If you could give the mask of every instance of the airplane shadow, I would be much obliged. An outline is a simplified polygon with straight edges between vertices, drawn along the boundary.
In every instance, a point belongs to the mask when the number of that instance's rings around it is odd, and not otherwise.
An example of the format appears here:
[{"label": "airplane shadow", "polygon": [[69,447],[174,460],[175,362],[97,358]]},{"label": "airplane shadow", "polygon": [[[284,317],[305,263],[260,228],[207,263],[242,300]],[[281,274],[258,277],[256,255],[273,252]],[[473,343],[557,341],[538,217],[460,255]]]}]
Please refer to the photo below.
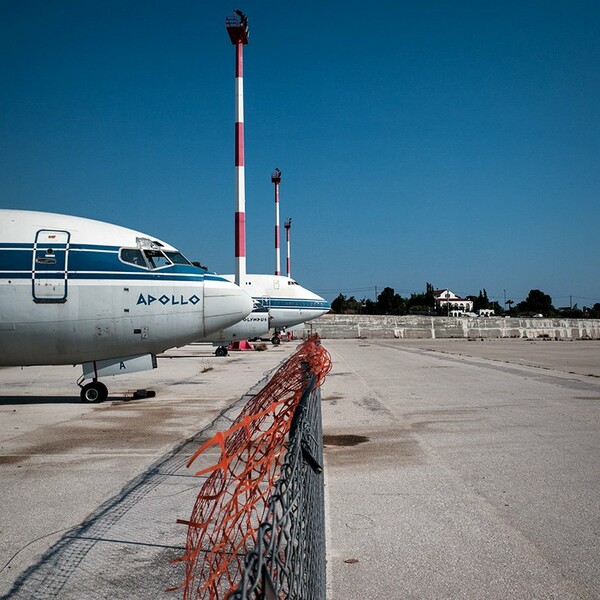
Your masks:
[{"label": "airplane shadow", "polygon": [[122,396],[110,397],[103,403],[88,403],[82,402],[79,396],[0,396],[0,406],[12,406],[40,404],[77,404],[95,406],[101,406],[111,402],[128,402],[135,398]]}]

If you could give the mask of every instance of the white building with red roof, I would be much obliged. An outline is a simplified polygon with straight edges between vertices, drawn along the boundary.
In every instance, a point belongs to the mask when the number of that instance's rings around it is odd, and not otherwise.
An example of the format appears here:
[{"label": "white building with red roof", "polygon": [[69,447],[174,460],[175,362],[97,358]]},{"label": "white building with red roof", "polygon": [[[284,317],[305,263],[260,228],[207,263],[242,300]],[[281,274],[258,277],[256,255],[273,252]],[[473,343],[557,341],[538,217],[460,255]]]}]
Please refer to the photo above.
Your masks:
[{"label": "white building with red roof", "polygon": [[433,292],[437,308],[444,308],[455,316],[466,313],[472,312],[473,308],[473,301],[457,296],[455,293],[448,289],[440,289]]}]

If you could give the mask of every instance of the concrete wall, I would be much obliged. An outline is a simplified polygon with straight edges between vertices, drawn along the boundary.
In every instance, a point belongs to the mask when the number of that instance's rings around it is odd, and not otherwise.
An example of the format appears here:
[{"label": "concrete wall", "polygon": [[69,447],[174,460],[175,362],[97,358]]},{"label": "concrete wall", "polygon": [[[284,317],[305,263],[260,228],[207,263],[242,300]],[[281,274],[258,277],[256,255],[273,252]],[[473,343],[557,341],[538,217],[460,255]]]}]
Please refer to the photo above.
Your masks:
[{"label": "concrete wall", "polygon": [[494,317],[488,318],[456,317],[397,316],[339,315],[329,314],[304,324],[304,330],[297,333],[306,337],[312,333],[318,333],[321,338],[392,338],[415,339],[456,338],[535,338],[558,339],[600,339],[600,320],[586,319],[506,318]]}]

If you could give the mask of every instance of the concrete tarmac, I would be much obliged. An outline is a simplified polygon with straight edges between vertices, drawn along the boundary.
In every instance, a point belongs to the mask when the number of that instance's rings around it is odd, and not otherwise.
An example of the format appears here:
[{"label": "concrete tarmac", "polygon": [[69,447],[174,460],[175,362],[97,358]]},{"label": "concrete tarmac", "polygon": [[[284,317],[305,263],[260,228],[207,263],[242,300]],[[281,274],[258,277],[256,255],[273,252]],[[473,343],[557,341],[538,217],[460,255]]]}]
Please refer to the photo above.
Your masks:
[{"label": "concrete tarmac", "polygon": [[[109,389],[109,399],[101,404],[82,404],[75,383],[82,369],[69,367],[0,368],[0,598],[120,599],[145,598],[178,598],[164,589],[183,583],[183,569],[169,563],[183,553],[187,528],[176,524],[176,519],[188,519],[203,481],[184,466],[189,457],[218,430],[226,429],[255,388],[265,384],[267,375],[297,348],[294,342],[260,352],[231,352],[228,358],[215,358],[211,345],[197,344],[170,351],[158,359],[159,369],[104,379]],[[132,393],[140,387],[156,391],[155,398],[133,399]]]},{"label": "concrete tarmac", "polygon": [[550,599],[600,598],[600,430],[600,342],[542,342],[533,345],[521,340],[479,342],[435,340],[413,342],[389,340],[323,340],[332,355],[334,367],[323,388],[329,568],[329,600],[357,600],[367,598],[440,599]]},{"label": "concrete tarmac", "polygon": [[[325,448],[329,600],[380,598],[600,598],[600,518],[599,491],[600,342],[556,342],[436,340],[323,340],[335,364],[322,389]],[[184,467],[188,457],[216,430],[226,428],[244,403],[266,381],[265,377],[296,349],[296,342],[259,352],[235,353],[224,359],[213,358],[210,346],[192,345],[159,357],[159,370],[109,379],[110,400],[100,405],[81,404],[73,383],[81,371],[70,367],[0,368],[0,597],[80,599],[178,598],[164,589],[182,582],[182,568],[168,563],[183,553],[186,529],[175,521],[188,518],[202,481]],[[156,398],[133,399],[130,394],[139,387],[156,390]]]}]

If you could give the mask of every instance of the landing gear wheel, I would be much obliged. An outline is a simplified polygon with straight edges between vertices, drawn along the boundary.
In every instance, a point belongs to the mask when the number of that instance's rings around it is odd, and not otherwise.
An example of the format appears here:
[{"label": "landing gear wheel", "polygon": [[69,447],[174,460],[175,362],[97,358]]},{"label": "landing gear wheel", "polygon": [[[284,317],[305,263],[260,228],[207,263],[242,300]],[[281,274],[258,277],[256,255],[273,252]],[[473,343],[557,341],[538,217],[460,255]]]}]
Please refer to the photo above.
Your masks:
[{"label": "landing gear wheel", "polygon": [[108,396],[108,389],[104,384],[98,381],[94,381],[83,386],[80,393],[80,397],[83,402],[98,403],[105,401]]},{"label": "landing gear wheel", "polygon": [[278,346],[281,342],[279,336],[275,335],[271,338],[271,341],[273,345]]},{"label": "landing gear wheel", "polygon": [[224,357],[228,355],[228,351],[226,347],[222,346],[219,346],[215,351],[215,356],[220,357]]}]

